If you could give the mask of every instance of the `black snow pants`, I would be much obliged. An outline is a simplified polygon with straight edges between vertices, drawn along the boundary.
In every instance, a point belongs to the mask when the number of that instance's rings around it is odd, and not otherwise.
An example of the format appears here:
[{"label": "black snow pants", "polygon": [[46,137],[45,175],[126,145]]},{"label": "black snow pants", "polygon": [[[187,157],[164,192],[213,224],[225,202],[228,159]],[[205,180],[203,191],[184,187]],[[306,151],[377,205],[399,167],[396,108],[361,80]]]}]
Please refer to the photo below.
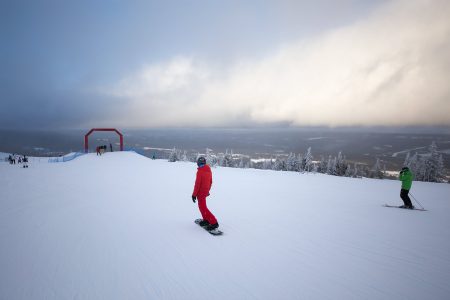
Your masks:
[{"label": "black snow pants", "polygon": [[410,190],[402,189],[401,188],[400,196],[404,203],[404,205],[408,207],[412,206],[412,204],[411,200],[408,195],[409,191]]}]

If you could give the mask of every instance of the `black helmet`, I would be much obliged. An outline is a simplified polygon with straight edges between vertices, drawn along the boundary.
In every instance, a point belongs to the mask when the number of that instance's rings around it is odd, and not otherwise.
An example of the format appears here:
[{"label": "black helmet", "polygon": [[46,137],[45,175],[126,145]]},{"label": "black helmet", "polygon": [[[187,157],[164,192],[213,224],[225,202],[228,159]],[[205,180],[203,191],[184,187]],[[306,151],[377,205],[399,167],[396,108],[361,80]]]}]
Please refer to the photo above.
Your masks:
[{"label": "black helmet", "polygon": [[197,165],[200,167],[206,165],[206,159],[204,157],[200,156],[197,160]]},{"label": "black helmet", "polygon": [[408,171],[409,169],[409,168],[405,166],[405,167],[402,168],[402,171]]}]

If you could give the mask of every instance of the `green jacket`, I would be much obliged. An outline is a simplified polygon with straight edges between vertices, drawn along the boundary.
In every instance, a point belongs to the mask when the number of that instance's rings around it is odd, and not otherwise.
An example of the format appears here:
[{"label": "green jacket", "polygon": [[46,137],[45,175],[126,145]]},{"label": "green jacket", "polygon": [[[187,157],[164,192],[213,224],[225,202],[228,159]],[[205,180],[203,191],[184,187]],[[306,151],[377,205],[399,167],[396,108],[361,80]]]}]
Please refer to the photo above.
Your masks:
[{"label": "green jacket", "polygon": [[407,171],[400,172],[399,178],[402,182],[402,189],[409,190],[410,190],[414,176],[412,172],[409,170],[405,170]]}]

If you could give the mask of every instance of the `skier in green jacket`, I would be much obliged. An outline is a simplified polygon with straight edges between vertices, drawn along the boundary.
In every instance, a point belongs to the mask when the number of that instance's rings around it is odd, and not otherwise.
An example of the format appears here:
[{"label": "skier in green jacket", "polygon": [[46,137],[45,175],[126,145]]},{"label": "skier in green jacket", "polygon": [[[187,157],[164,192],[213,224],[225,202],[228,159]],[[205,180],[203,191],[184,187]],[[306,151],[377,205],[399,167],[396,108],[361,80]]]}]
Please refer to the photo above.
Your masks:
[{"label": "skier in green jacket", "polygon": [[411,188],[412,183],[414,175],[413,174],[408,167],[403,167],[401,171],[400,170],[399,178],[402,182],[401,193],[400,191],[400,196],[404,203],[405,204],[399,207],[401,208],[414,209],[414,207],[411,202],[411,200],[408,195]]}]

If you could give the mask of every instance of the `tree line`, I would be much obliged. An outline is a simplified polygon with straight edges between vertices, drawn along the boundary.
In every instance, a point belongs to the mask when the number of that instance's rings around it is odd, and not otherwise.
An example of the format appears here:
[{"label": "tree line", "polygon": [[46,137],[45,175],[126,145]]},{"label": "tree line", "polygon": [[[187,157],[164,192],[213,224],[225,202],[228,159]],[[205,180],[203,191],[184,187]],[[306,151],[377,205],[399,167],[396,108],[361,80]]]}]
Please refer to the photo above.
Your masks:
[{"label": "tree line", "polygon": [[[172,162],[179,161],[190,161],[195,162],[200,155],[205,156],[208,164],[213,167],[220,166],[224,167],[245,168],[264,169],[280,171],[303,172],[310,172],[327,174],[337,176],[353,177],[360,178],[364,177],[371,178],[393,178],[386,171],[385,165],[378,157],[372,167],[361,163],[347,161],[345,156],[341,151],[335,156],[328,155],[328,157],[320,156],[319,160],[315,160],[310,146],[306,152],[297,154],[291,153],[286,157],[279,155],[267,159],[253,160],[248,156],[237,154],[233,154],[233,150],[228,150],[224,153],[215,154],[212,150],[207,148],[205,154],[188,155],[186,151],[174,148],[170,152],[168,161]],[[420,154],[416,153],[412,156],[408,152],[403,166],[408,166],[415,175],[415,180],[419,181],[436,182],[446,182],[445,169],[442,156],[438,151],[434,141],[428,148],[429,154]]]}]

